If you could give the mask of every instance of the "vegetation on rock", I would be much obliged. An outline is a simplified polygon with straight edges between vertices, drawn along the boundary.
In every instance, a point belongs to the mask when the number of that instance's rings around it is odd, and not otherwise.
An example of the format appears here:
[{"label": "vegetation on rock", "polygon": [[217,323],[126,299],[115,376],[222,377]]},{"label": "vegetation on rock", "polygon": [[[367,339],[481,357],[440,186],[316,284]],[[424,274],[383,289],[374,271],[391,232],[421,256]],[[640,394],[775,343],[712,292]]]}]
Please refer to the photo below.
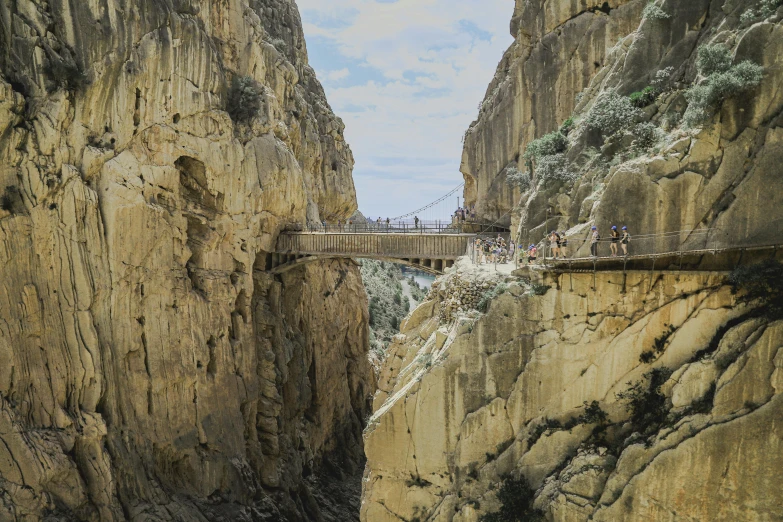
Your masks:
[{"label": "vegetation on rock", "polygon": [[483,294],[477,304],[477,309],[481,312],[487,312],[489,307],[489,303],[494,299],[500,295],[504,294],[508,290],[508,285],[504,283],[499,283],[494,287]]},{"label": "vegetation on rock", "polygon": [[[411,309],[411,303],[408,297],[404,294],[402,283],[404,277],[399,266],[393,263],[364,259],[361,268],[362,279],[369,298],[369,305],[371,336],[371,347],[377,353],[384,354],[394,335],[398,334],[401,321]],[[411,289],[414,299],[421,299],[424,292],[411,278],[407,282]]]},{"label": "vegetation on rock", "polygon": [[744,61],[736,65],[732,65],[732,58],[729,49],[722,44],[710,45],[700,47],[697,64],[700,74],[706,77],[705,81],[688,89],[685,94],[688,103],[688,107],[683,118],[686,124],[691,127],[696,126],[710,118],[721,102],[736,95],[756,87],[760,84],[763,77],[763,67],[749,60]]},{"label": "vegetation on rock", "polygon": [[775,260],[767,260],[759,264],[739,267],[731,273],[728,280],[733,292],[740,294],[739,301],[749,303],[757,301],[761,303],[764,314],[772,320],[783,318],[783,264]]},{"label": "vegetation on rock", "polygon": [[645,436],[658,431],[667,418],[668,414],[667,400],[661,391],[661,387],[671,375],[671,371],[665,368],[656,368],[645,374],[644,379],[635,383],[628,383],[629,387],[626,391],[617,394],[617,398],[627,402],[627,409],[630,414],[630,421],[635,431]]},{"label": "vegetation on rock", "polygon": [[629,97],[619,95],[614,91],[610,91],[599,98],[586,116],[584,123],[588,129],[600,131],[604,137],[609,137],[621,131],[631,128],[642,114],[641,110],[632,103]]},{"label": "vegetation on rock", "polygon": [[663,20],[671,18],[671,15],[666,12],[659,6],[652,2],[647,5],[643,11],[643,18],[654,20]]},{"label": "vegetation on rock", "polygon": [[740,18],[741,23],[745,24],[750,23],[756,20],[770,17],[776,12],[779,7],[783,5],[783,0],[762,0],[757,4],[757,8],[750,8],[743,12]]},{"label": "vegetation on rock", "polygon": [[629,99],[634,106],[638,108],[643,108],[651,104],[656,100],[657,94],[655,90],[652,86],[649,86],[640,91],[635,92],[629,95]]},{"label": "vegetation on rock", "polygon": [[247,76],[234,78],[230,87],[227,100],[226,109],[234,122],[239,123],[248,123],[260,113],[262,103],[260,87],[254,79]]},{"label": "vegetation on rock", "polygon": [[533,506],[535,498],[535,491],[523,477],[518,478],[508,477],[503,482],[498,492],[497,497],[501,504],[501,508],[498,512],[485,515],[481,518],[481,522],[536,522],[545,520],[544,513]]}]

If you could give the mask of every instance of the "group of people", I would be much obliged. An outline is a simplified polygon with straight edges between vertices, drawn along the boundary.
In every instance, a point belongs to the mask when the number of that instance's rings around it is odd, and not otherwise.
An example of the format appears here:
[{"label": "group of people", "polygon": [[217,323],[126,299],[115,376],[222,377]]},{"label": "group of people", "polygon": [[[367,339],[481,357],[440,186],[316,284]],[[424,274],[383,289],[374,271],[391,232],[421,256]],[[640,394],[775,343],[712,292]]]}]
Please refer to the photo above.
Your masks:
[{"label": "group of people", "polygon": [[475,206],[471,206],[469,210],[467,207],[458,207],[454,214],[454,219],[459,223],[463,223],[467,221],[475,221],[476,217]]},{"label": "group of people", "polygon": [[477,237],[474,243],[474,247],[475,259],[477,264],[503,264],[513,261],[516,249],[516,246],[513,240],[509,241],[508,245],[502,235],[495,238],[484,239]]},{"label": "group of people", "polygon": [[[610,245],[611,257],[618,257],[618,244],[621,246],[624,257],[628,255],[628,246],[631,240],[631,237],[627,226],[623,226],[620,232],[617,226],[613,225],[610,232]],[[591,255],[594,257],[598,257],[598,250],[601,239],[600,234],[596,226],[593,226],[591,230]]]},{"label": "group of people", "polygon": [[[512,240],[507,247],[504,239],[500,236],[496,239],[482,239],[478,237],[475,241],[474,248],[477,253],[478,264],[487,263],[502,263],[515,259],[515,250],[518,250],[520,264],[533,264],[538,258],[538,246],[532,243],[527,249],[517,248]],[[627,226],[620,228],[612,225],[608,240],[602,240],[597,227],[591,227],[590,243],[590,252],[593,257],[599,257],[599,245],[603,241],[609,241],[611,257],[617,257],[621,251],[623,256],[629,255],[628,249],[631,240],[631,236]],[[565,231],[552,230],[546,238],[550,252],[545,253],[555,259],[565,259],[568,255],[569,239]]]}]

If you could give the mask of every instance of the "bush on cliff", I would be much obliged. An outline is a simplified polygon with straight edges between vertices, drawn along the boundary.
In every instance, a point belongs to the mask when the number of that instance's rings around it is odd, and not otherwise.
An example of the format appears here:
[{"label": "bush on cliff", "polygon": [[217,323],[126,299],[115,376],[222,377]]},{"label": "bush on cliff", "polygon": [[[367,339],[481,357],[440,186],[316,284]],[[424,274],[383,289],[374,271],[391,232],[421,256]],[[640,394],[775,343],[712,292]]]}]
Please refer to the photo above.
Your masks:
[{"label": "bush on cliff", "polygon": [[656,98],[656,90],[651,86],[649,86],[640,91],[635,92],[629,95],[629,99],[634,106],[638,108],[642,108],[646,107],[654,102]]},{"label": "bush on cliff", "polygon": [[712,46],[704,46],[700,48],[697,64],[700,74],[706,77],[703,83],[694,86],[686,91],[685,96],[688,103],[688,107],[683,118],[687,126],[691,127],[696,126],[710,118],[717,107],[725,100],[756,87],[760,84],[763,77],[763,67],[750,61],[745,61],[733,66],[730,51],[723,45],[717,44]]},{"label": "bush on cliff", "polygon": [[260,88],[256,81],[249,77],[235,77],[229,90],[227,101],[226,110],[234,122],[239,123],[248,123],[259,114],[262,105]]},{"label": "bush on cliff", "polygon": [[508,477],[503,482],[498,492],[497,497],[501,504],[501,508],[498,512],[485,515],[480,518],[481,522],[537,522],[546,520],[543,511],[534,508],[535,491],[523,477],[518,478]]},{"label": "bush on cliff", "polygon": [[631,128],[642,115],[642,111],[634,105],[628,97],[620,95],[613,91],[601,96],[595,103],[585,118],[584,123],[588,129],[599,131],[605,138],[613,135],[621,131]]},{"label": "bush on cliff", "polygon": [[666,12],[660,7],[654,3],[650,2],[643,11],[643,18],[654,20],[663,20],[671,18],[671,15]]},{"label": "bush on cliff", "polygon": [[545,135],[538,139],[532,141],[527,147],[524,154],[524,158],[529,161],[535,161],[545,156],[549,156],[565,152],[568,146],[568,142],[566,136],[559,131],[556,131]]},{"label": "bush on cliff", "polygon": [[520,171],[514,166],[510,166],[505,169],[507,183],[512,186],[517,187],[523,192],[529,190],[531,183],[531,178],[529,173]]},{"label": "bush on cliff", "polygon": [[477,309],[481,312],[486,313],[489,307],[489,303],[494,299],[500,295],[504,294],[508,290],[508,285],[504,283],[500,283],[494,287],[483,294],[477,305]]},{"label": "bush on cliff", "polygon": [[757,4],[757,8],[750,8],[743,12],[740,18],[741,23],[745,24],[750,23],[758,19],[764,19],[772,16],[783,3],[783,0],[762,0]]},{"label": "bush on cliff", "polygon": [[543,157],[537,162],[535,173],[540,184],[545,187],[551,186],[559,183],[574,182],[579,176],[563,153]]},{"label": "bush on cliff", "polygon": [[635,383],[628,383],[629,387],[625,392],[616,393],[617,399],[627,401],[627,411],[631,414],[630,421],[634,430],[645,436],[658,431],[663,424],[667,420],[668,414],[667,400],[661,391],[661,387],[669,378],[671,371],[665,368],[656,368],[644,375],[644,379]]},{"label": "bush on cliff", "polygon": [[775,260],[767,260],[759,264],[739,267],[730,274],[728,281],[732,288],[732,292],[736,294],[741,293],[738,301],[747,303],[756,302],[761,303],[763,312],[769,319],[774,320],[783,318],[783,264]]}]

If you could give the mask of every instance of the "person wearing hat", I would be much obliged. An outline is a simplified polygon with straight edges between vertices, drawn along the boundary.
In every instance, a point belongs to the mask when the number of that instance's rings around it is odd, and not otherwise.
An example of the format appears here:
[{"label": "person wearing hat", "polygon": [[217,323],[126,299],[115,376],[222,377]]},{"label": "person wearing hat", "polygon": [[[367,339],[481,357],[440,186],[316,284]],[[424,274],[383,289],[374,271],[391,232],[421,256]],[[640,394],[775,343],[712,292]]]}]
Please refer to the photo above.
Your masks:
[{"label": "person wearing hat", "polygon": [[591,254],[594,258],[598,256],[598,244],[600,240],[600,234],[599,234],[596,226],[592,226],[591,245]]},{"label": "person wearing hat", "polygon": [[528,265],[531,264],[536,261],[537,257],[537,249],[535,245],[531,244],[528,250]]},{"label": "person wearing hat", "polygon": [[628,231],[627,226],[623,226],[622,231],[621,244],[624,256],[628,256],[628,245],[630,241],[631,237]]},{"label": "person wearing hat", "polygon": [[616,257],[618,253],[618,248],[617,246],[619,242],[620,238],[620,234],[616,225],[611,227],[611,241],[610,246],[612,257]]}]

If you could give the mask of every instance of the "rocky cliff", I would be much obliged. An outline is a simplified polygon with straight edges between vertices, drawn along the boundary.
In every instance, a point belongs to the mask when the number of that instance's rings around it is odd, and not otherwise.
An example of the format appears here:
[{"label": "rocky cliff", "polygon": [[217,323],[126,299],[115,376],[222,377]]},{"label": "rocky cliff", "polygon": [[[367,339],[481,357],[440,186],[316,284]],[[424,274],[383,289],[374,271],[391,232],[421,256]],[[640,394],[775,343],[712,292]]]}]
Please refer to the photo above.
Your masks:
[{"label": "rocky cliff", "polygon": [[263,272],[265,257],[284,225],[347,217],[356,209],[351,152],[343,138],[343,123],[332,113],[308,60],[298,12],[293,0],[105,0],[87,2],[4,0],[0,2],[0,447],[0,520],[349,520],[354,517],[362,465],[361,430],[374,380],[368,359],[367,303],[357,267],[338,261],[313,264],[277,278]]},{"label": "rocky cliff", "polygon": [[[768,306],[739,300],[723,272],[609,272],[548,275],[536,284],[519,278],[488,275],[462,261],[456,271],[436,281],[429,299],[405,320],[387,359],[366,438],[367,466],[361,519],[368,522],[393,522],[417,520],[460,522],[528,520],[577,521],[777,520],[783,517],[783,495],[778,485],[783,477],[783,321]],[[777,268],[777,296],[783,297]]]},{"label": "rocky cliff", "polygon": [[[365,443],[368,460],[361,513],[363,522],[492,522],[517,520],[582,521],[778,520],[782,518],[783,364],[782,267],[774,262],[729,272],[749,259],[744,252],[706,270],[682,271],[675,265],[644,270],[552,273],[537,269],[504,275],[462,262],[434,285],[428,299],[403,322],[383,368]],[[631,0],[565,2],[544,0],[518,0],[510,29],[517,40],[505,54],[475,122],[466,133],[462,166],[466,199],[483,219],[504,221],[523,242],[536,243],[551,229],[569,231],[569,255],[586,253],[582,241],[594,224],[606,235],[611,224],[630,226],[632,254],[695,248],[780,244],[783,240],[783,181],[779,166],[783,160],[783,6],[780,1],[697,0],[692,2]],[[782,259],[771,247],[762,256]]]},{"label": "rocky cliff", "polygon": [[[462,170],[466,181],[465,198],[483,218],[511,222],[525,241],[538,242],[549,229],[570,230],[572,236],[581,236],[594,223],[606,235],[609,225],[627,224],[637,235],[696,229],[707,230],[700,238],[682,237],[679,241],[695,246],[709,242],[730,245],[745,242],[780,241],[782,228],[778,210],[783,202],[783,182],[776,166],[783,160],[781,137],[783,94],[778,87],[783,80],[783,13],[777,0],[699,0],[694,2],[631,0],[568,2],[518,0],[511,27],[515,40],[501,62],[476,120],[466,134]],[[745,61],[761,68],[761,78],[743,74],[749,70]],[[726,55],[719,64],[706,51],[721,48]]]}]

